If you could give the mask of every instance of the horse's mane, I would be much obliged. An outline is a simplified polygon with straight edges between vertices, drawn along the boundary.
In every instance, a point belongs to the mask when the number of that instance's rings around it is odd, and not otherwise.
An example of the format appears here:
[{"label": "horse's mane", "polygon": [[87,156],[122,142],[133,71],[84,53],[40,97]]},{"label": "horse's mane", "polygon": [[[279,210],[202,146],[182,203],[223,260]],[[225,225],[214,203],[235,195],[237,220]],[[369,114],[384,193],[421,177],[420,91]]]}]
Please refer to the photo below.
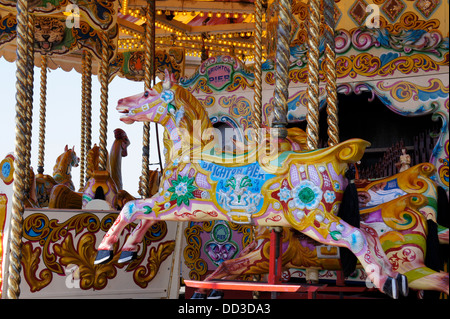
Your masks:
[{"label": "horse's mane", "polygon": [[72,154],[73,150],[69,148],[68,150],[67,145],[63,153],[57,157],[56,162],[53,168],[53,175],[58,174],[66,175],[67,170],[66,169],[70,162],[72,158]]},{"label": "horse's mane", "polygon": [[[174,93],[174,99],[172,102],[176,107],[179,112],[183,107],[184,111],[184,114],[177,124],[177,128],[186,130],[190,134],[190,139],[184,139],[183,143],[189,143],[189,148],[198,147],[198,146],[203,147],[213,140],[213,135],[210,136],[204,133],[213,128],[210,119],[202,104],[186,89],[176,84],[172,84],[172,90]],[[167,150],[170,150],[174,142],[168,139],[168,134],[164,133],[164,144]],[[161,94],[163,90],[163,82],[160,82],[152,88]],[[202,140],[202,133],[204,138]]]}]

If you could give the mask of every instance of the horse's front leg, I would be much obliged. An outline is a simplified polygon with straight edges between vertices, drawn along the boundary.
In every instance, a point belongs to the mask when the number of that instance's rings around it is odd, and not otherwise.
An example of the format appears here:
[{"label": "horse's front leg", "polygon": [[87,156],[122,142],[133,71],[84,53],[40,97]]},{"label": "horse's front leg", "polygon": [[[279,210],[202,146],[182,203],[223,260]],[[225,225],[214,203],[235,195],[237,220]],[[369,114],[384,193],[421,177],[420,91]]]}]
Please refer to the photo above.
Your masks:
[{"label": "horse's front leg", "polygon": [[117,241],[123,229],[129,224],[135,221],[135,220],[144,218],[155,221],[154,214],[151,213],[155,200],[151,199],[144,200],[138,200],[127,202],[121,211],[114,223],[104,237],[98,248],[96,259],[93,264],[103,264],[112,260],[113,256],[113,246]]},{"label": "horse's front leg", "polygon": [[120,263],[124,263],[136,259],[137,255],[138,248],[138,244],[141,243],[147,231],[150,227],[157,222],[155,220],[145,219],[141,219],[139,223],[135,228],[131,234],[130,234],[121,250],[122,251],[120,257],[118,261]]}]

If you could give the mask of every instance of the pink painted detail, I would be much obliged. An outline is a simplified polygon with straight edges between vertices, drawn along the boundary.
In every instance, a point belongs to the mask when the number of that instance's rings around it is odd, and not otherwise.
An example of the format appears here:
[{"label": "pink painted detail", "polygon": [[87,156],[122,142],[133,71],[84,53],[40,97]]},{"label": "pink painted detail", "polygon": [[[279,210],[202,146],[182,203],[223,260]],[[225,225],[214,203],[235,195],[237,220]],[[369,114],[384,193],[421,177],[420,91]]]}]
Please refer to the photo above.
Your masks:
[{"label": "pink painted detail", "polygon": [[187,163],[183,169],[179,174],[179,176],[186,176],[188,173],[189,169],[191,165],[190,163]]},{"label": "pink painted detail", "polygon": [[298,172],[296,165],[291,165],[290,170],[290,179],[291,183],[295,188],[300,182],[300,180]]},{"label": "pink painted detail", "polygon": [[330,173],[332,180],[336,181],[340,181],[341,179],[341,177],[337,175],[337,174],[334,169],[332,163],[328,163],[327,168],[328,166],[328,170]]},{"label": "pink painted detail", "polygon": [[197,173],[196,178],[196,184],[197,184],[199,188],[208,190],[211,189],[211,185],[209,184],[207,180],[207,176],[201,173]]},{"label": "pink painted detail", "polygon": [[321,186],[321,181],[316,169],[315,165],[308,165],[308,170],[309,180],[311,181],[318,186],[322,187]]}]

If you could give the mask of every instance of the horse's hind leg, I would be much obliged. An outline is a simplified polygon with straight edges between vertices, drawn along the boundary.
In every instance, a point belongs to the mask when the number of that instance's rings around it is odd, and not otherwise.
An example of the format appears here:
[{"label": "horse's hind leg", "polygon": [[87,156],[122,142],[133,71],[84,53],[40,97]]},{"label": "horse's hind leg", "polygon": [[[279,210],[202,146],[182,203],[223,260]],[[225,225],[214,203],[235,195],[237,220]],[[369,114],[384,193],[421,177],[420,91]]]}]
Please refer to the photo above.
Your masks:
[{"label": "horse's hind leg", "polygon": [[[249,275],[253,274],[251,268],[261,270],[268,269],[268,261],[264,258],[262,249],[255,249],[256,245],[255,241],[242,251],[240,256],[234,259],[223,261],[217,269],[207,277],[204,281],[208,281],[225,278],[232,280],[244,274]],[[201,288],[196,290],[192,298],[193,299],[205,299],[208,289]]]},{"label": "horse's hind leg", "polygon": [[295,228],[306,235],[323,244],[348,248],[357,257],[373,284],[383,292],[394,298],[398,298],[398,284],[396,278],[399,274],[394,272],[390,263],[386,263],[387,259],[376,236],[371,236],[362,229],[357,228],[350,225],[331,213],[316,210],[308,213],[307,215],[301,212],[293,212],[291,222]]}]

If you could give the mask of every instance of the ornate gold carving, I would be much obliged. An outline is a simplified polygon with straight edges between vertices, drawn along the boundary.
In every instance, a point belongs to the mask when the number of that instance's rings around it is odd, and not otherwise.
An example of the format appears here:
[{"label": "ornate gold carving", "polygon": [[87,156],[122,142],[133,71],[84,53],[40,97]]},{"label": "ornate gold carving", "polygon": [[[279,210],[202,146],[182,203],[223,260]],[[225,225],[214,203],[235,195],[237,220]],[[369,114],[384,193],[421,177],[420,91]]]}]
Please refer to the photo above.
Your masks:
[{"label": "ornate gold carving", "polygon": [[138,285],[142,288],[147,288],[148,284],[156,275],[159,269],[161,264],[173,251],[175,247],[175,241],[170,241],[159,244],[157,248],[153,247],[150,250],[147,266],[142,266],[138,267],[134,273],[134,279],[137,285]]},{"label": "ornate gold carving", "polygon": [[[80,276],[80,289],[92,289],[99,290],[106,287],[108,280],[116,277],[118,268],[122,268],[125,266],[117,263],[120,254],[118,250],[120,242],[114,247],[115,256],[111,263],[103,265],[94,265],[96,240],[95,233],[102,231],[106,232],[113,223],[117,214],[108,214],[100,220],[97,216],[91,213],[84,213],[73,216],[65,221],[60,222],[56,219],[49,219],[45,214],[36,213],[27,217],[24,222],[24,232],[23,257],[22,261],[25,279],[30,287],[30,291],[35,292],[42,290],[50,284],[53,278],[53,273],[60,275],[65,275],[65,267],[72,265],[77,265]],[[154,278],[161,264],[171,253],[174,247],[174,241],[169,241],[159,244],[157,249],[153,247],[149,249],[152,243],[163,239],[167,233],[167,224],[161,221],[150,228],[143,241],[141,251],[137,259],[128,265],[125,271],[130,272],[134,271],[135,284],[143,288]],[[143,265],[148,250],[150,250],[147,267]],[[135,225],[133,225],[127,229],[131,232]],[[79,236],[77,243],[73,240]],[[150,269],[146,275],[145,268]],[[40,270],[40,266],[45,268]]]}]

